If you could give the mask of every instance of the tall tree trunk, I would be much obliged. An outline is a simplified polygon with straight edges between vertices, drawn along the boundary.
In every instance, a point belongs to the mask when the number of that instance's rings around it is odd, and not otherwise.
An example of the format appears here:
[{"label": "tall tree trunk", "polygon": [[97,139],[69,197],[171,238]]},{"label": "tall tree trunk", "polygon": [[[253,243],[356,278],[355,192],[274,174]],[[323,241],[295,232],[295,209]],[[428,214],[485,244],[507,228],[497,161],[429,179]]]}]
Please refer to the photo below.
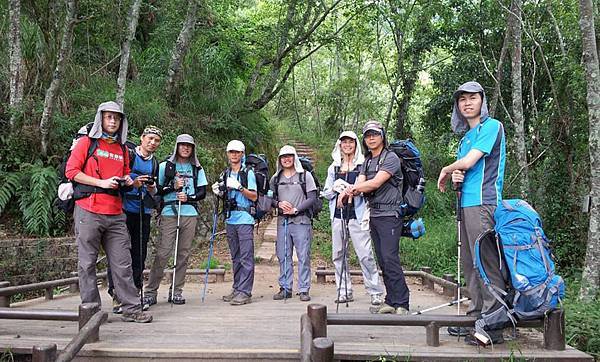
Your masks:
[{"label": "tall tree trunk", "polygon": [[165,90],[168,98],[171,104],[174,105],[178,103],[179,95],[178,97],[179,91],[178,87],[181,77],[182,65],[190,45],[194,33],[198,10],[199,0],[191,0],[188,7],[186,19],[180,32],[172,52],[171,60],[168,71]]},{"label": "tall tree trunk", "polygon": [[129,64],[131,44],[135,35],[138,22],[141,3],[141,0],[134,0],[128,16],[128,27],[126,36],[121,48],[121,56],[119,72],[117,80],[117,86],[116,101],[121,107],[123,109],[126,84]]},{"label": "tall tree trunk", "polygon": [[315,102],[316,118],[319,135],[322,135],[320,112],[319,104],[318,91],[315,78],[313,65],[312,56],[310,56],[309,59],[310,68],[313,91]]},{"label": "tall tree trunk", "polygon": [[9,50],[10,88],[9,105],[11,110],[10,127],[13,128],[16,118],[15,113],[20,110],[23,97],[23,88],[25,76],[22,72],[21,35],[20,37],[21,27],[20,21],[21,7],[20,0],[9,0],[9,16],[10,20],[9,31]]},{"label": "tall tree trunk", "polygon": [[295,81],[295,72],[293,69],[291,74],[292,78],[292,84],[293,100],[293,104],[294,108],[295,116],[300,132],[302,132],[302,126],[300,122],[300,119],[297,104],[296,94]]},{"label": "tall tree trunk", "polygon": [[594,24],[594,14],[592,0],[580,0],[580,26],[582,37],[583,60],[586,74],[587,86],[587,102],[589,117],[589,144],[591,179],[591,188],[590,192],[591,200],[590,217],[586,258],[582,276],[580,299],[588,301],[596,296],[600,287],[600,76],[598,52]]},{"label": "tall tree trunk", "polygon": [[57,61],[52,80],[49,87],[46,92],[42,116],[40,121],[41,147],[42,155],[46,157],[48,149],[48,134],[55,104],[58,96],[65,67],[71,50],[73,37],[73,30],[77,20],[76,17],[77,0],[66,0],[67,12],[65,18],[64,29],[60,49],[57,56]]},{"label": "tall tree trunk", "polygon": [[520,19],[522,15],[521,8],[522,4],[521,0],[513,0],[512,5],[512,13],[509,17],[515,17],[511,23],[513,27],[511,31],[513,47],[512,58],[512,71],[511,75],[512,81],[512,103],[513,119],[515,130],[516,156],[521,175],[520,190],[521,197],[525,198],[528,194],[529,190],[529,180],[527,154],[525,139],[525,133],[523,109],[522,74],[522,28]]},{"label": "tall tree trunk", "polygon": [[496,117],[496,110],[499,99],[502,97],[501,90],[501,85],[503,78],[503,68],[504,60],[506,56],[509,45],[509,40],[511,36],[510,32],[513,27],[511,23],[513,16],[509,15],[507,22],[507,26],[504,37],[503,43],[500,54],[496,69],[495,78],[496,82],[494,90],[491,96],[490,104],[489,108],[489,112],[492,117]]}]

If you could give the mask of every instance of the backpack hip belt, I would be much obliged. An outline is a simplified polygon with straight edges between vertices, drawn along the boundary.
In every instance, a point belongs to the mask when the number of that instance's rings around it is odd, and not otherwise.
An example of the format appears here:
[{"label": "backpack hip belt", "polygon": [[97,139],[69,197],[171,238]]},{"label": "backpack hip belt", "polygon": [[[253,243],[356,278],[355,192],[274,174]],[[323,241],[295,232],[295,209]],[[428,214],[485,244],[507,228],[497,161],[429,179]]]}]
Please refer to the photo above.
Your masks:
[{"label": "backpack hip belt", "polygon": [[94,186],[82,184],[76,184],[74,188],[74,194],[73,198],[76,200],[85,198],[90,196],[95,193],[102,193],[114,196],[119,196],[119,191],[116,189],[106,189]]},{"label": "backpack hip belt", "polygon": [[400,210],[400,209],[404,204],[403,202],[385,203],[373,203],[369,202],[369,207],[373,209],[382,210]]}]

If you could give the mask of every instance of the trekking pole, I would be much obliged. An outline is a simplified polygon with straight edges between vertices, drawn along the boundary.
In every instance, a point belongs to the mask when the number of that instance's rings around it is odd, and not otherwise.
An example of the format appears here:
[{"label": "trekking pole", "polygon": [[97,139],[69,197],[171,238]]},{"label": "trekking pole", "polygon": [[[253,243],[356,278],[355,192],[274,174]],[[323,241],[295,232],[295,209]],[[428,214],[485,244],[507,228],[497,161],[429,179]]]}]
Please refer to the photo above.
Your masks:
[{"label": "trekking pole", "polygon": [[177,259],[178,243],[180,228],[180,218],[181,204],[181,200],[178,200],[177,222],[176,227],[176,236],[175,241],[174,256],[173,277],[172,275],[171,297],[171,308],[173,305],[174,296],[175,290],[175,283],[176,275]]},{"label": "trekking pole", "polygon": [[144,211],[143,206],[143,201],[142,186],[140,186],[138,190],[139,202],[139,221],[140,225],[138,242],[139,240],[139,257],[140,279],[141,288],[140,291],[140,300],[142,311],[144,306],[143,299],[143,247],[142,243],[143,237],[143,215]]},{"label": "trekking pole", "polygon": [[459,304],[462,302],[470,300],[470,298],[466,297],[465,297],[461,299],[454,300],[445,304],[440,305],[432,307],[415,312],[412,313],[412,315],[418,315],[435,310],[445,307],[449,306],[453,306],[455,304]]},{"label": "trekking pole", "polygon": [[212,232],[209,244],[209,253],[205,272],[204,285],[202,295],[202,302],[204,302],[205,298],[208,281],[208,278],[211,260],[213,254],[214,248],[214,241],[216,236],[216,232],[218,219],[218,209],[219,201],[218,197],[215,197],[215,203],[213,213],[213,219]]},{"label": "trekking pole", "polygon": [[460,315],[461,285],[461,266],[460,268],[461,260],[461,250],[462,242],[461,235],[462,213],[462,208],[461,204],[462,200],[462,183],[455,183],[454,187],[457,192],[456,212],[457,228],[457,254],[458,258],[457,263],[457,310],[457,315]]},{"label": "trekking pole", "polygon": [[[288,217],[286,216],[285,215],[283,223],[284,229],[284,282],[287,277],[287,250],[288,230]],[[284,285],[284,292],[283,290],[284,298],[284,303],[286,303],[287,297],[287,293]]]},{"label": "trekking pole", "polygon": [[[343,207],[340,207],[340,211],[342,231],[342,264],[340,272],[340,284],[344,282],[345,295],[346,307],[349,308],[348,299],[348,293],[347,284],[348,280],[347,271],[347,243],[348,231],[346,221],[344,214]],[[336,314],[339,310],[341,292],[341,288],[338,288],[336,308]]]}]

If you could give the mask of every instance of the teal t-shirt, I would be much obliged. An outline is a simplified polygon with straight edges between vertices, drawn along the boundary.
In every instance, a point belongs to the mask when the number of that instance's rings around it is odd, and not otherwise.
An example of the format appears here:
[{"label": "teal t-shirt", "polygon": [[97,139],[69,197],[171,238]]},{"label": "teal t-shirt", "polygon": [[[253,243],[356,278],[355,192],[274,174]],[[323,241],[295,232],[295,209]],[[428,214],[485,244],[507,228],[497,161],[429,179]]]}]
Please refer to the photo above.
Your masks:
[{"label": "teal t-shirt", "polygon": [[502,199],[505,163],[506,157],[504,129],[502,123],[495,119],[488,117],[477,126],[467,132],[462,139],[459,145],[457,155],[457,159],[461,159],[467,155],[471,149],[476,149],[485,154],[466,172],[462,189],[462,207],[467,207],[485,205],[497,205]]},{"label": "teal t-shirt", "polygon": [[[193,169],[191,163],[176,163],[176,173],[175,180],[182,177],[185,181],[182,191],[191,196],[195,196],[195,187],[193,187]],[[173,201],[177,202],[176,191],[163,196],[165,204],[161,214],[165,216],[176,216],[178,206],[176,202],[174,205],[166,204]],[[196,208],[192,205],[182,203],[180,216],[197,216],[198,214]],[[197,186],[205,186],[208,184],[205,173],[203,169],[197,169]],[[166,162],[162,162],[159,167],[159,172],[158,181],[161,186],[165,186],[165,174]]]},{"label": "teal t-shirt", "polygon": [[[226,223],[232,225],[254,225],[254,217],[249,212],[240,210],[235,211],[231,211],[230,217],[226,219]],[[234,199],[239,207],[244,208],[248,208],[252,206],[253,202],[245,197],[239,190],[230,190],[228,193],[228,199]],[[247,177],[248,181],[247,190],[256,191],[257,189],[255,174],[252,170],[248,170]],[[225,177],[232,177],[241,182],[239,174],[234,172],[228,171]]]}]

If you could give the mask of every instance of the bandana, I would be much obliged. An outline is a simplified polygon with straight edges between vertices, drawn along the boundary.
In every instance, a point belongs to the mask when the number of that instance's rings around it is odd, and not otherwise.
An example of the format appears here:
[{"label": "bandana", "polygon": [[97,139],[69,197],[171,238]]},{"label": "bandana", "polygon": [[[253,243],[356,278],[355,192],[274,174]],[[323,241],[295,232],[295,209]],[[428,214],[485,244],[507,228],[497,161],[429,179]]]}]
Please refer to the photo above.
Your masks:
[{"label": "bandana", "polygon": [[162,138],[163,134],[161,129],[155,126],[151,125],[150,125],[146,127],[143,132],[142,135],[143,136],[150,134],[154,134]]},{"label": "bandana", "polygon": [[111,136],[108,134],[104,132],[102,132],[102,134],[101,138],[105,140],[106,142],[110,144],[118,142],[118,134],[114,135],[116,136]]}]

